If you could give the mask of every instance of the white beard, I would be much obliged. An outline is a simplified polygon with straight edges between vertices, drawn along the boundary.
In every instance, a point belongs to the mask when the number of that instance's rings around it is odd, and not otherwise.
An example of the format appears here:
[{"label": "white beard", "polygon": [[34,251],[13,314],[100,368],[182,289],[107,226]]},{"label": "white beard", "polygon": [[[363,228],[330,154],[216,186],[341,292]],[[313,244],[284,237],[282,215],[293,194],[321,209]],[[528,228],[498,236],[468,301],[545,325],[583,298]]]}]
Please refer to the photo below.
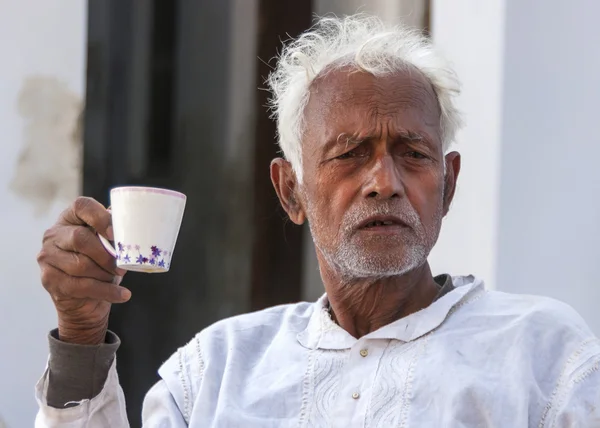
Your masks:
[{"label": "white beard", "polygon": [[[406,199],[401,199],[395,201],[377,202],[369,206],[362,206],[352,209],[345,214],[340,229],[332,239],[324,239],[323,233],[327,233],[328,225],[319,224],[318,216],[313,216],[309,209],[308,217],[311,234],[317,250],[321,253],[329,265],[343,277],[348,278],[379,278],[403,275],[421,266],[426,262],[427,258],[437,239],[441,223],[443,210],[441,201],[431,224],[430,230],[426,230],[417,213]],[[392,215],[400,217],[407,226],[401,235],[390,237],[375,236],[368,238],[374,240],[385,239],[393,247],[402,249],[401,254],[394,252],[381,252],[374,253],[356,242],[355,228],[365,219],[375,215]],[[334,244],[327,246],[323,242],[329,242]]]}]

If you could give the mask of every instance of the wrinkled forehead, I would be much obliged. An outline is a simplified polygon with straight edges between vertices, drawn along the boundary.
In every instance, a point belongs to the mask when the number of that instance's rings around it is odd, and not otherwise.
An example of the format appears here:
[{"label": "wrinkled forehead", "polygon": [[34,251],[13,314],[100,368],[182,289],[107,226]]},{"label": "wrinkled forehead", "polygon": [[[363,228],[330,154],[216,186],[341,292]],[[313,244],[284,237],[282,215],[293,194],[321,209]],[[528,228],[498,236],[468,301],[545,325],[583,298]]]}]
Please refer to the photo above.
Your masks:
[{"label": "wrinkled forehead", "polygon": [[310,96],[305,111],[306,135],[315,138],[317,133],[324,138],[329,138],[337,132],[359,132],[358,128],[386,126],[399,129],[425,132],[436,138],[440,138],[440,111],[436,95],[431,84],[423,74],[415,68],[408,68],[405,70],[379,76],[364,72],[350,69],[342,69],[328,72],[313,81],[310,88]]}]

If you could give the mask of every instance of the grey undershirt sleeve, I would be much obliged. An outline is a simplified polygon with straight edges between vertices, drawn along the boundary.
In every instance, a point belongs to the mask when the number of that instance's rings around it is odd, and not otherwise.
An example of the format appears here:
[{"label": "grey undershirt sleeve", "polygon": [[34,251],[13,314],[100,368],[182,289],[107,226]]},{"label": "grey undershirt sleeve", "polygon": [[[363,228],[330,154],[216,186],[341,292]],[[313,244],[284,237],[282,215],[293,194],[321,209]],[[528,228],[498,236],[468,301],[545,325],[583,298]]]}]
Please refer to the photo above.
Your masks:
[{"label": "grey undershirt sleeve", "polygon": [[117,335],[108,330],[104,344],[96,345],[80,345],[63,342],[58,339],[58,329],[51,331],[48,337],[50,354],[48,365],[48,385],[46,398],[49,406],[56,408],[63,408],[77,405],[81,400],[94,398],[100,393],[108,376],[109,370],[114,360],[120,341]]}]

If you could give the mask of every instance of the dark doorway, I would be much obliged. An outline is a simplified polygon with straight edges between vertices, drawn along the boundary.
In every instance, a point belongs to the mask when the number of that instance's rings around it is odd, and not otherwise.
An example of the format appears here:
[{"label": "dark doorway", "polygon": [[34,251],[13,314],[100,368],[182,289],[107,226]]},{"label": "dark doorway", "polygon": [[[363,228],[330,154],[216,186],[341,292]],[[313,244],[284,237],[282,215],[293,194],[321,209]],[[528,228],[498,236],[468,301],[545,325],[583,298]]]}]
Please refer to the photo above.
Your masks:
[{"label": "dark doorway", "polygon": [[[298,34],[311,24],[311,1],[285,0],[174,0],[168,1],[88,0],[88,42],[84,153],[84,194],[107,204],[109,188],[120,185],[148,185],[175,189],[188,194],[188,202],[171,272],[164,275],[128,274],[122,283],[133,291],[132,302],[112,309],[110,328],[122,338],[117,361],[120,378],[128,403],[128,415],[132,426],[140,426],[141,403],[146,392],[158,378],[156,371],[162,362],[201,329],[219,319],[252,310],[301,299],[302,230],[286,221],[269,181],[268,164],[277,154],[274,125],[265,109],[266,93],[259,91],[270,68],[262,61],[274,57],[284,38]],[[256,52],[244,63],[231,55],[231,46],[241,38],[252,36]],[[240,114],[236,94],[240,79],[249,72],[255,77],[248,83],[254,96]],[[235,22],[239,7],[255,7],[254,22]]]}]

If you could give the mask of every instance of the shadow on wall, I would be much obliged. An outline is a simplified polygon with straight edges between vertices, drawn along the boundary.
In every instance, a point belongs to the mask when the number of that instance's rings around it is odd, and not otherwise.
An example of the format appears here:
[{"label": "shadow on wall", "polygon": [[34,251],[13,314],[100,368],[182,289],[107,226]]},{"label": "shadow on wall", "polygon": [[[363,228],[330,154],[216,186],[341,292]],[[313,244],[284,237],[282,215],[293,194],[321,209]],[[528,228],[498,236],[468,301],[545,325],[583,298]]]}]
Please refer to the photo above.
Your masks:
[{"label": "shadow on wall", "polygon": [[21,150],[10,185],[10,190],[33,205],[35,217],[39,217],[46,213],[56,201],[70,201],[79,195],[81,190],[83,105],[81,98],[70,90],[67,85],[55,77],[45,76],[31,76],[25,80],[19,94],[17,105],[19,113],[25,121],[25,125]]}]

